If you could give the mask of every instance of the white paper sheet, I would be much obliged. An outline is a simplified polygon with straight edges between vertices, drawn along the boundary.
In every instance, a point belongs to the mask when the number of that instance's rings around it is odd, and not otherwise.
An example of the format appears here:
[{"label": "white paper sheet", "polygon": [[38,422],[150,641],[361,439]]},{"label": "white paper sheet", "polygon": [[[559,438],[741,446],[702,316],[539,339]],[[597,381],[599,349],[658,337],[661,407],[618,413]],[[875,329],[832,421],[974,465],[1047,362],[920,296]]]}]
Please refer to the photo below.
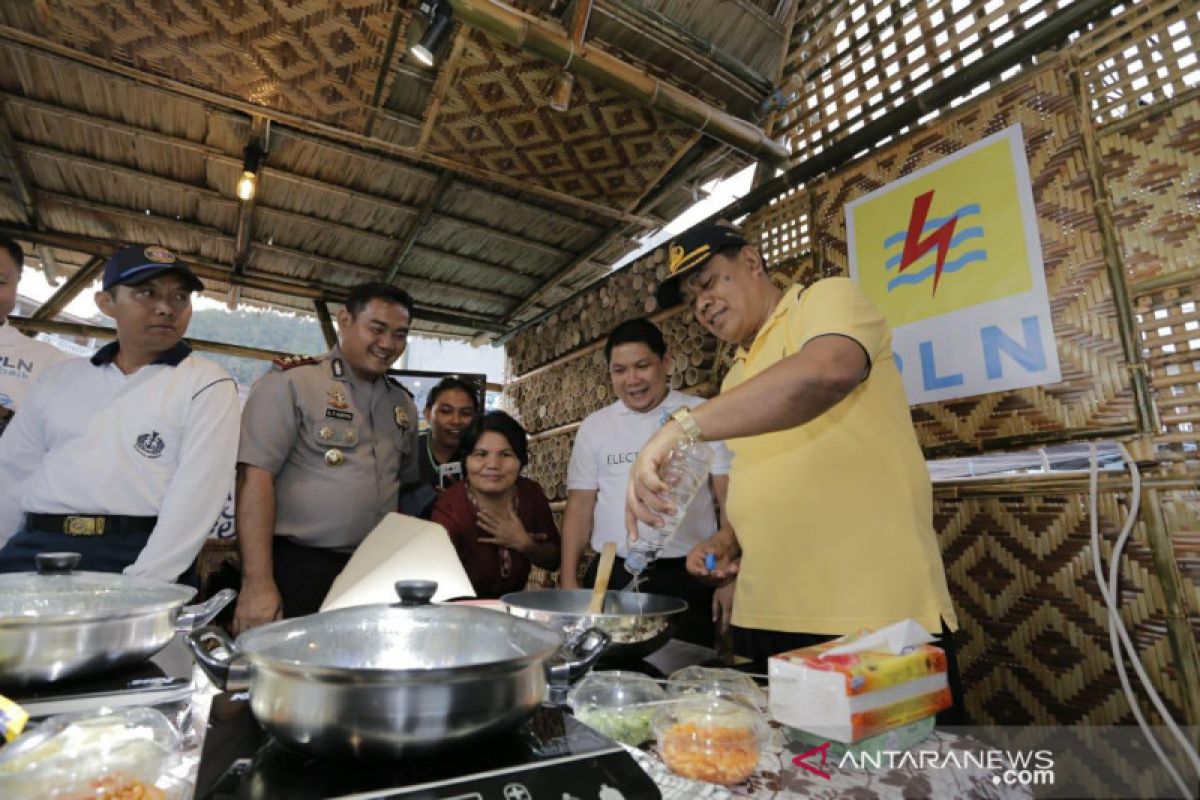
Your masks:
[{"label": "white paper sheet", "polygon": [[347,565],[334,582],[321,607],[322,611],[365,604],[398,602],[393,583],[400,580],[435,580],[439,585],[432,601],[437,602],[456,597],[475,597],[475,592],[445,529],[436,523],[397,513],[389,513],[365,539],[355,551]]}]

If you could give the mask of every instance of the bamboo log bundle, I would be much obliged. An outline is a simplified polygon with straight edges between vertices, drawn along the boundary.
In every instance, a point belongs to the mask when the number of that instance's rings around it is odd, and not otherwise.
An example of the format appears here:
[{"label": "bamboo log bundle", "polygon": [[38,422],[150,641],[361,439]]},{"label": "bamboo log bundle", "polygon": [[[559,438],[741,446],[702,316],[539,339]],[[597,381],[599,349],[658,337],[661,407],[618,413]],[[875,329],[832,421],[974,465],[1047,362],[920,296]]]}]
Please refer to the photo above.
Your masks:
[{"label": "bamboo log bundle", "polygon": [[665,273],[666,252],[660,247],[628,268],[612,275],[604,284],[572,300],[541,323],[523,332],[508,343],[511,371],[517,374],[523,374],[557,359],[579,347],[603,337],[620,321],[656,311],[657,306],[653,297],[654,288]]}]

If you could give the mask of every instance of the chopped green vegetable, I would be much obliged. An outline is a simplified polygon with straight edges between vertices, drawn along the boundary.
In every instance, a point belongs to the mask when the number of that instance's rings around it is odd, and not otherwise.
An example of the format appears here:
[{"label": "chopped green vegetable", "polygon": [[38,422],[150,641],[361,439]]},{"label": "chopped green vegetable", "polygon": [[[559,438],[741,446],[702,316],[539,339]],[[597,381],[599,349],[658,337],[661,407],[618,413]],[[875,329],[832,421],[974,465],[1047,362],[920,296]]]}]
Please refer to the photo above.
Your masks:
[{"label": "chopped green vegetable", "polygon": [[651,723],[654,707],[649,705],[607,709],[593,708],[584,708],[576,711],[576,716],[580,721],[604,735],[618,742],[632,746],[637,746],[653,738]]}]

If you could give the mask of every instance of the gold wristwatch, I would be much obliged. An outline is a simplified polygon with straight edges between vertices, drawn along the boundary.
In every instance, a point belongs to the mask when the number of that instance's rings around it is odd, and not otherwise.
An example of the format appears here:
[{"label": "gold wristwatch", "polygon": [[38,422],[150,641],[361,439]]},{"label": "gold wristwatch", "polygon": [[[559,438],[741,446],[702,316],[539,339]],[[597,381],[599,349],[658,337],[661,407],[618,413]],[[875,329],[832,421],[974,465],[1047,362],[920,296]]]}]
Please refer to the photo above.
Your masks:
[{"label": "gold wristwatch", "polygon": [[703,439],[701,430],[691,413],[688,407],[682,406],[669,415],[671,419],[677,422],[683,431],[686,437],[700,441]]}]

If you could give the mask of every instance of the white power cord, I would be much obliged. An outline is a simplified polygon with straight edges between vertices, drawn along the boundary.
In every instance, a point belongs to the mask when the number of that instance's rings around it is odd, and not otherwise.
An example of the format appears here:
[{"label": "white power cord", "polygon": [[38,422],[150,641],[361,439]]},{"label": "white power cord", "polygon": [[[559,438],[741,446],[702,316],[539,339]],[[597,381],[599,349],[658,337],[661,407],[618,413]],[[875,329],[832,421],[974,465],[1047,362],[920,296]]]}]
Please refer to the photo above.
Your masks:
[{"label": "white power cord", "polygon": [[1160,746],[1140,709],[1137,697],[1128,679],[1121,650],[1123,644],[1132,665],[1154,706],[1185,753],[1200,779],[1200,757],[1169,713],[1149,678],[1120,616],[1117,601],[1121,554],[1136,522],[1140,509],[1141,476],[1136,464],[1123,444],[1119,444],[1121,455],[1129,469],[1131,478],[1130,506],[1126,521],[1114,545],[1106,582],[1100,551],[1098,507],[1098,480],[1099,470],[1096,444],[1089,446],[1089,506],[1092,553],[1097,581],[1108,612],[1110,641],[1115,665],[1120,682],[1134,716],[1154,753],[1164,765],[1185,798],[1194,800],[1194,793],[1175,768]]}]

